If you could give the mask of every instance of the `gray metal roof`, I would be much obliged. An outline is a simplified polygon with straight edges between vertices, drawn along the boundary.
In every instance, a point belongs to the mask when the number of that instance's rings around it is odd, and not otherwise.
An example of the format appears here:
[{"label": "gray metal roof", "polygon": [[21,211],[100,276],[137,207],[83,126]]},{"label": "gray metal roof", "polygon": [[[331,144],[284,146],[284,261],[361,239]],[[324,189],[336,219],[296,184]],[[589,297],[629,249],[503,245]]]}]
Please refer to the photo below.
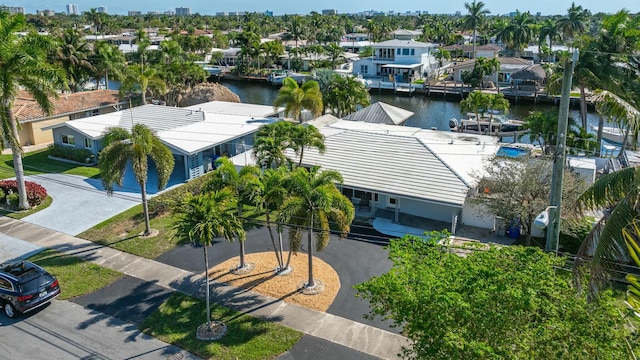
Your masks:
[{"label": "gray metal roof", "polygon": [[470,186],[449,167],[424,143],[414,137],[389,135],[350,131],[344,131],[326,138],[325,142],[327,150],[325,154],[319,154],[317,150],[307,149],[304,153],[303,164],[311,166],[320,166],[324,169],[338,170],[342,175],[346,186],[389,194],[393,194],[409,198],[457,206],[463,206]]},{"label": "gray metal roof", "polygon": [[415,114],[410,111],[381,102],[377,102],[354,113],[350,114],[343,118],[345,120],[360,121],[372,123],[376,123],[398,125],[402,124],[405,120]]},{"label": "gray metal roof", "polygon": [[137,123],[143,124],[157,132],[165,130],[170,130],[195,123],[205,121],[204,114],[202,111],[149,104],[131,108],[120,112],[120,119],[117,126],[131,130],[132,124]]}]

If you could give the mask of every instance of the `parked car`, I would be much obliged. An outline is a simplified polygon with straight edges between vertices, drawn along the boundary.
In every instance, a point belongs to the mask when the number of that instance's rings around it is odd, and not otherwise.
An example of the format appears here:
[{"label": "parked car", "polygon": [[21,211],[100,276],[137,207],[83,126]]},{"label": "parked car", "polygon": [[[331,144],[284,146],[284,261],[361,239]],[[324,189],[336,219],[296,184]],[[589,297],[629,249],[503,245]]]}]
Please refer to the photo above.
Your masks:
[{"label": "parked car", "polygon": [[21,313],[25,313],[33,310],[48,303],[60,295],[60,287],[57,279],[41,267],[29,261],[23,260],[4,264],[0,264],[0,304],[7,317],[12,318]]}]

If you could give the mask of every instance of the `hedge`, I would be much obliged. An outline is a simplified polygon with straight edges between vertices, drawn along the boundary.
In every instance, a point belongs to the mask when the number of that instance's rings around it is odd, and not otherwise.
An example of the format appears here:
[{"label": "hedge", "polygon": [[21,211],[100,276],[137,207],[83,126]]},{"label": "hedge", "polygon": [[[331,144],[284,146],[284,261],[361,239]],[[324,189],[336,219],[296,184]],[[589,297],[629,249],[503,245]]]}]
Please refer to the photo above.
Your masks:
[{"label": "hedge", "polygon": [[[34,182],[29,181],[25,181],[25,183],[27,194],[27,198],[30,206],[32,207],[36,206],[40,204],[45,200],[47,196],[47,192],[45,188],[39,184]],[[17,181],[15,180],[0,180],[0,190],[5,194],[4,201],[6,201],[6,196],[9,196],[11,194],[18,194]]]}]

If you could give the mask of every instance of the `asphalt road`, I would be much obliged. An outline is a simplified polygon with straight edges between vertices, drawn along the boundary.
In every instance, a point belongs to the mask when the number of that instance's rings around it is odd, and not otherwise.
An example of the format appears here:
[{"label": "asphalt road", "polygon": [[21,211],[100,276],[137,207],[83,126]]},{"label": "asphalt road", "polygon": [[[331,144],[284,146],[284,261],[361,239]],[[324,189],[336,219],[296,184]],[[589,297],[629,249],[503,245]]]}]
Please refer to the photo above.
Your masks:
[{"label": "asphalt road", "polygon": [[83,307],[68,301],[54,301],[48,306],[42,308],[35,312],[12,319],[0,314],[0,359],[20,359],[39,360],[62,359],[89,359],[94,360],[105,359],[167,360],[171,355],[182,353],[185,359],[200,359],[176,347],[157,340],[138,331],[135,325]]},{"label": "asphalt road", "polygon": [[[373,277],[388,272],[392,264],[383,246],[363,241],[348,239],[342,239],[332,236],[329,245],[320,252],[314,254],[332,266],[340,276],[341,287],[334,301],[327,312],[339,316],[396,333],[400,330],[392,328],[390,323],[376,319],[365,319],[364,315],[369,313],[370,309],[368,301],[356,298],[356,290],[352,287]],[[185,245],[167,252],[160,256],[155,260],[193,272],[204,272],[204,258],[202,248],[190,245]],[[245,246],[246,253],[274,251],[266,227],[248,231]],[[217,239],[208,251],[210,265],[222,262],[239,254],[239,246],[237,242],[231,243]],[[302,247],[302,255],[306,256],[306,240]]]}]

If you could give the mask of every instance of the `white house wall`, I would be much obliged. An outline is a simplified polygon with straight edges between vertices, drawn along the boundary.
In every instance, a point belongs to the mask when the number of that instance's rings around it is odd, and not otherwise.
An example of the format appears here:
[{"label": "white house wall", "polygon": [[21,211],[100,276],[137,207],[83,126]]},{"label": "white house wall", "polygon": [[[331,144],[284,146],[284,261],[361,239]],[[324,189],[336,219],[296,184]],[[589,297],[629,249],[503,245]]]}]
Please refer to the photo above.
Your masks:
[{"label": "white house wall", "polygon": [[499,226],[500,220],[496,220],[496,216],[484,205],[475,203],[467,199],[464,205],[462,215],[462,224],[486,229],[494,229],[494,226]]}]

